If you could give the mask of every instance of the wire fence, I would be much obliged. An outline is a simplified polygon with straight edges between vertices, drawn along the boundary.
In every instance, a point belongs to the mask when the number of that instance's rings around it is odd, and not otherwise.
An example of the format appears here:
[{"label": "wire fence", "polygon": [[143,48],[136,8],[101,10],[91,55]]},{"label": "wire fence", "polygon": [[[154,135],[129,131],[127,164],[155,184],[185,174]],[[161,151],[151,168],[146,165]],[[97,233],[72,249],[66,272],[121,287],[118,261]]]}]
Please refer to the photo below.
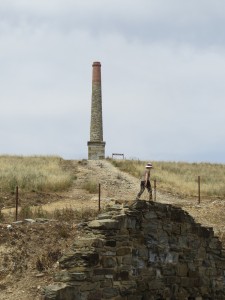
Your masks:
[{"label": "wire fence", "polygon": [[[19,198],[19,188],[20,187],[16,186],[15,197],[15,219],[17,222],[18,218]],[[198,177],[196,190],[196,194],[197,202],[199,205],[201,202],[201,179],[199,175]],[[102,188],[100,182],[98,185],[98,209],[100,213],[102,206],[101,194],[101,190]],[[158,180],[154,179],[153,184],[153,198],[152,200],[156,202],[157,200],[157,181]]]}]

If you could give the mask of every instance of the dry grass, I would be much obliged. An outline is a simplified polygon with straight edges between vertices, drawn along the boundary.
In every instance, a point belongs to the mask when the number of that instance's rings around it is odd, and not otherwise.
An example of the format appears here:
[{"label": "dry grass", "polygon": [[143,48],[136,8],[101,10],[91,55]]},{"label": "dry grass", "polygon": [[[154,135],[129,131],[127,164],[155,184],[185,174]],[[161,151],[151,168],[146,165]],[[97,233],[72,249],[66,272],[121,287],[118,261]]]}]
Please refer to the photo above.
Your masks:
[{"label": "dry grass", "polygon": [[[214,197],[221,198],[225,198],[225,165],[221,164],[199,163],[171,162],[168,162],[152,161],[154,168],[151,173],[152,180],[156,180],[158,189],[162,191],[180,195],[184,197],[191,197],[196,196],[198,189],[198,176],[200,176],[201,182],[201,195],[207,197],[213,198]],[[127,160],[112,160],[112,162],[115,166],[124,171],[129,173],[138,178],[140,177],[142,173],[147,162],[143,161]]]},{"label": "dry grass", "polygon": [[87,191],[91,194],[94,194],[98,192],[98,185],[96,181],[94,180],[89,180],[91,181],[87,181],[83,183],[81,187]]},{"label": "dry grass", "polygon": [[63,169],[63,161],[60,157],[50,156],[32,156],[28,157],[18,156],[0,156],[0,192],[14,192],[17,185],[18,185],[21,191],[38,191],[42,192],[51,191],[61,191],[66,189],[71,186],[73,178],[71,173]]},{"label": "dry grass", "polygon": [[21,207],[19,211],[18,219],[21,220],[32,218],[31,219],[41,218],[48,219],[52,219],[56,220],[60,222],[68,222],[68,223],[76,221],[87,221],[92,219],[96,217],[99,212],[90,208],[82,209],[74,209],[70,207],[66,207],[62,209],[55,209],[55,210],[51,212],[44,210],[41,206],[37,207],[32,207],[28,205]]}]

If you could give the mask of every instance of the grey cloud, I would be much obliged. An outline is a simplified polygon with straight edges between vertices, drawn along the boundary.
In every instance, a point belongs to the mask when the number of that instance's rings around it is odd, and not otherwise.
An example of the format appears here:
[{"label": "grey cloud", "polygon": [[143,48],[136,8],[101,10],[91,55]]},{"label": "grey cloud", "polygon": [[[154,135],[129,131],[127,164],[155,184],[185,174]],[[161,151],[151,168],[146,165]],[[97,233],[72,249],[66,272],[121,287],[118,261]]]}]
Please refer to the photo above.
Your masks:
[{"label": "grey cloud", "polygon": [[1,13],[2,27],[6,23],[17,29],[21,27],[25,30],[28,28],[32,31],[44,30],[55,31],[62,31],[64,34],[79,30],[88,32],[96,37],[109,34],[120,34],[129,41],[136,40],[146,43],[150,43],[162,41],[177,43],[192,43],[197,46],[218,44],[223,46],[224,42],[224,34],[223,29],[225,25],[225,21],[223,12],[225,8],[224,2],[216,2],[211,0],[205,1],[199,1],[197,6],[195,1],[182,1],[175,0],[170,2],[163,0],[157,2],[144,0],[140,1],[124,1],[122,2],[114,1],[106,5],[104,1],[95,1],[86,1],[81,2],[63,1],[39,1],[35,4],[31,5],[30,1],[21,1],[22,5],[15,5],[16,2],[10,1],[11,5],[2,6]]},{"label": "grey cloud", "polygon": [[107,156],[114,151],[123,151],[127,157],[191,160],[211,158],[224,160],[219,149],[225,149],[224,118],[224,94],[225,56],[223,46],[223,2],[217,6],[211,1],[127,1],[112,1],[106,5],[104,0],[85,1],[53,0],[45,1],[11,0],[0,3],[0,44],[1,48],[0,57],[1,70],[0,74],[1,88],[0,133],[5,142],[0,152],[35,153],[56,153],[68,157],[86,156],[87,150],[86,142],[89,138],[90,106],[91,100],[91,65],[94,60],[101,60],[102,66],[103,117]]}]

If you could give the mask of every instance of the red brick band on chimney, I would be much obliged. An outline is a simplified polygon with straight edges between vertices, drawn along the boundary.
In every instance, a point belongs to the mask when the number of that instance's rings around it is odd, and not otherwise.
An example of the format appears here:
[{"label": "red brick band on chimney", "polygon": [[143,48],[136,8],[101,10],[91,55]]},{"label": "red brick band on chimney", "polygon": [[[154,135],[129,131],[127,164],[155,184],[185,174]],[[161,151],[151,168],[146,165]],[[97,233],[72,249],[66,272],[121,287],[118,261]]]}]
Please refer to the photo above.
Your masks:
[{"label": "red brick band on chimney", "polygon": [[101,63],[99,62],[94,62],[92,66],[93,68],[93,72],[92,81],[95,82],[101,82]]}]

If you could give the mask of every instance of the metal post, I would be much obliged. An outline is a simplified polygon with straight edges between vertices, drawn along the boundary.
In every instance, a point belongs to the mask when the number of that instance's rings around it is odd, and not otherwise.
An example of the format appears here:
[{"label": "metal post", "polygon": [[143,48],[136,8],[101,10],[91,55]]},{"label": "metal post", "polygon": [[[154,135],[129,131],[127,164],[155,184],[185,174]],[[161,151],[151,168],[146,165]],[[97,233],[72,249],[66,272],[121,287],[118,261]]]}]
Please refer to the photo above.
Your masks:
[{"label": "metal post", "polygon": [[198,176],[198,204],[200,204],[200,176]]},{"label": "metal post", "polygon": [[154,201],[156,201],[156,178],[154,181]]},{"label": "metal post", "polygon": [[99,212],[101,209],[101,186],[99,182]]},{"label": "metal post", "polygon": [[18,197],[19,199],[18,194],[18,186],[16,186],[16,222],[18,219]]}]

